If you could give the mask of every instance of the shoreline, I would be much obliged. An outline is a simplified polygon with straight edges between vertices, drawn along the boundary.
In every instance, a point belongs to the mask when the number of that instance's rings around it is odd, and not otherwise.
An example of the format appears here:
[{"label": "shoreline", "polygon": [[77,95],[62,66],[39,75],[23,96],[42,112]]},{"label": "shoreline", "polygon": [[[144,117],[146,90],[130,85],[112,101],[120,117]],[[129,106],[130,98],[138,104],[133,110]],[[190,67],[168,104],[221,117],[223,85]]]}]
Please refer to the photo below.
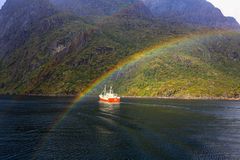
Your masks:
[{"label": "shoreline", "polygon": [[[219,97],[170,97],[154,96],[121,96],[121,98],[127,98],[144,99],[166,99],[172,100],[170,99],[181,100],[223,100],[236,101],[240,101],[240,97],[238,98]],[[60,95],[52,94],[34,94],[18,95],[1,94],[0,93],[0,97],[9,96],[18,96],[35,97],[65,97],[74,98],[78,96],[76,95],[70,94],[68,95],[64,94]],[[86,97],[97,97],[97,95],[90,95]]]},{"label": "shoreline", "polygon": [[144,99],[169,99],[184,100],[223,100],[236,101],[240,101],[240,98],[235,98],[219,97],[163,97],[155,96],[157,97],[153,96],[122,96],[122,98],[129,98]]}]

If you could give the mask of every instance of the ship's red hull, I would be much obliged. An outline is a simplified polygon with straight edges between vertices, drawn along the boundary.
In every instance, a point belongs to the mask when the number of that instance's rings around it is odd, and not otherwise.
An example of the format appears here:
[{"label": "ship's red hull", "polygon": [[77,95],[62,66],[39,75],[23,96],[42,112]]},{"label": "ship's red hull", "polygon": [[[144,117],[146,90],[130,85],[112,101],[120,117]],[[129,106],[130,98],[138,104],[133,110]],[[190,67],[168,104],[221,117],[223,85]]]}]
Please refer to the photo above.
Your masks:
[{"label": "ship's red hull", "polygon": [[111,98],[103,99],[105,98],[100,98],[100,102],[113,103],[120,103],[120,98]]}]

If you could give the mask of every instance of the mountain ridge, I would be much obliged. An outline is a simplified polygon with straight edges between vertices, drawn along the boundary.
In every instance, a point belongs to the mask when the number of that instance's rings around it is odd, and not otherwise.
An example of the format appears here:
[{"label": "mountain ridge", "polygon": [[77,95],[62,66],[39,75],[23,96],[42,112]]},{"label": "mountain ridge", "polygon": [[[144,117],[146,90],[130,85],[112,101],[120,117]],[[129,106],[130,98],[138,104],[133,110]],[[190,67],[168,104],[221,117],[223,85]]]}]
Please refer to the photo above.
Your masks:
[{"label": "mountain ridge", "polygon": [[226,17],[222,14],[221,10],[212,5],[210,2],[203,0],[143,0],[146,6],[150,9],[154,16],[159,17],[161,17],[165,19],[170,19],[170,20],[174,18],[174,21],[178,20],[183,22],[192,23],[205,26],[212,27],[217,27],[230,28],[239,29],[239,25],[237,21],[232,17]]},{"label": "mountain ridge", "polygon": [[[27,4],[20,6],[17,11],[9,4],[15,4],[15,0],[7,0],[6,4],[0,12],[0,22],[5,21],[10,24],[6,27],[0,24],[0,31],[5,29],[7,32],[0,33],[0,45],[2,49],[0,53],[0,93],[19,94],[77,94],[83,90],[103,73],[109,70],[119,62],[136,52],[157,43],[182,35],[190,34],[196,31],[227,29],[238,29],[237,25],[233,19],[233,22],[227,22],[221,13],[215,15],[215,8],[212,15],[204,15],[210,20],[197,22],[197,20],[192,18],[189,11],[185,12],[185,8],[191,8],[193,0],[187,0],[175,1],[175,7],[179,3],[187,3],[181,13],[177,8],[172,7],[172,3],[166,4],[176,11],[168,10],[173,15],[171,20],[167,17],[157,15],[146,3],[138,0],[129,0],[121,1],[115,0],[109,1],[103,0],[96,2],[96,0],[87,1],[85,8],[86,12],[78,12],[78,9],[70,11],[69,7],[76,7],[87,0],[73,0],[69,1],[63,0],[59,1],[19,0]],[[215,39],[205,40],[212,45],[204,44],[201,48],[202,51],[207,53],[214,58],[223,57],[218,65],[223,66],[225,62],[230,66],[239,63],[240,53],[234,49],[238,48],[238,38],[232,38],[233,36],[222,35],[224,42],[229,45],[227,46],[222,43],[220,47]],[[140,79],[133,78],[123,82],[131,81],[130,88],[134,88],[134,85],[139,85]],[[171,56],[164,62],[169,63],[181,63],[176,61]],[[216,65],[216,61],[211,63],[204,60],[200,65]],[[7,11],[16,15],[9,20]],[[229,72],[237,73],[235,68],[229,68]],[[181,74],[185,74],[176,68],[176,75]],[[94,5],[101,3],[100,7],[96,11]],[[149,76],[146,82],[158,77]],[[188,47],[199,47],[194,42]],[[167,71],[165,76],[173,79]],[[205,5],[206,0],[197,0]],[[196,54],[191,54],[191,59],[195,59]],[[226,72],[225,70],[222,75],[229,77]],[[179,50],[183,50],[185,46],[180,46]],[[185,71],[190,73],[194,70],[190,69]],[[125,96],[130,94],[120,91]],[[159,2],[163,2],[166,0],[155,0]],[[11,25],[16,31],[12,32]],[[52,3],[59,3],[57,7]],[[68,7],[61,9],[61,5]],[[165,90],[172,90],[168,86]],[[179,20],[178,14],[183,18]],[[234,80],[239,76],[236,76],[231,79]],[[156,82],[152,85],[158,87]],[[145,68],[151,69],[151,65]],[[21,17],[22,14],[28,17]],[[186,56],[179,53],[179,56]],[[165,68],[170,71],[172,68]],[[214,53],[219,51],[219,55]],[[69,2],[68,6],[64,5]],[[82,2],[77,4],[74,2]],[[215,16],[216,20],[212,20]],[[231,45],[233,49],[229,48]],[[229,93],[228,96],[233,95]],[[197,13],[200,14],[201,10]]]}]

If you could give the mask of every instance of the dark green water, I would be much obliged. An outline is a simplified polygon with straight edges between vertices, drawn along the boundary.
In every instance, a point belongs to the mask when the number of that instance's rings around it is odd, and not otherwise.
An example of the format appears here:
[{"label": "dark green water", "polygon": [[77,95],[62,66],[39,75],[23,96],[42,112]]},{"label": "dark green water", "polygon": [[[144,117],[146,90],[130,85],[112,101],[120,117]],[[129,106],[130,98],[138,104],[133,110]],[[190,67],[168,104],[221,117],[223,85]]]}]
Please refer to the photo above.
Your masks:
[{"label": "dark green water", "polygon": [[108,159],[118,159],[122,160],[133,159],[139,160],[164,159],[209,159],[217,160],[222,159],[231,160],[240,159],[240,101],[178,100],[140,99],[123,99],[121,105],[113,105],[99,104],[96,98],[87,98],[76,106],[57,127],[50,129],[60,116],[67,108],[72,100],[71,98],[54,98],[32,97],[0,97],[0,159],[16,159],[20,160],[31,159],[71,159],[101,160]]}]

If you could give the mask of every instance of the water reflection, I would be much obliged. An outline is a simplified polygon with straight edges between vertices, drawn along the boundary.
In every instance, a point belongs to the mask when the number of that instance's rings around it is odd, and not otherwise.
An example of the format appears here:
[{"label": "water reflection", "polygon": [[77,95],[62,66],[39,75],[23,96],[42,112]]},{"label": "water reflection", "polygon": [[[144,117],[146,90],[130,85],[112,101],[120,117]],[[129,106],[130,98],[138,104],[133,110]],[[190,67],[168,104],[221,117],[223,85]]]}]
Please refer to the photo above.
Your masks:
[{"label": "water reflection", "polygon": [[117,113],[115,112],[120,110],[120,103],[107,103],[99,102],[99,110],[103,112]]}]

